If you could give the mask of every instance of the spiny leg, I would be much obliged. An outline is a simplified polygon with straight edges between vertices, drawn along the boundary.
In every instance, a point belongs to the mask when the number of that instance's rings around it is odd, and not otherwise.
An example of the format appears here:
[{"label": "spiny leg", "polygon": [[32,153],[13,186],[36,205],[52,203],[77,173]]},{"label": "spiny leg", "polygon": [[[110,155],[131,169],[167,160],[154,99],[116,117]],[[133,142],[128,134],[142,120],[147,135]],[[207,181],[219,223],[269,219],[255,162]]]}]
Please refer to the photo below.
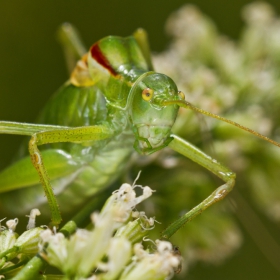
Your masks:
[{"label": "spiny leg", "polygon": [[41,184],[43,185],[44,191],[45,194],[49,205],[52,217],[51,219],[52,221],[52,226],[58,226],[61,222],[62,220],[60,212],[58,203],[53,192],[53,190],[51,186],[49,177],[44,165],[41,154],[36,144],[37,140],[36,133],[35,136],[34,134],[29,142],[29,151],[32,163],[36,170],[39,175]]},{"label": "spiny leg", "polygon": [[210,171],[223,180],[226,183],[219,187],[212,193],[203,201],[173,223],[162,232],[162,237],[168,239],[179,229],[185,224],[193,219],[210,206],[220,200],[221,200],[233,189],[236,175],[232,171],[201,151],[197,148],[183,139],[175,135],[171,135],[173,138],[169,145],[169,147],[185,156],[204,167]]},{"label": "spiny leg", "polygon": [[45,192],[51,212],[51,216],[52,226],[57,226],[61,223],[62,219],[60,213],[58,204],[52,189],[47,171],[44,165],[42,157],[37,146],[49,143],[64,142],[74,142],[78,143],[80,142],[100,140],[108,138],[112,136],[112,131],[108,128],[104,126],[89,126],[87,127],[81,127],[62,129],[57,130],[40,132],[33,134],[29,142],[29,152],[31,157],[32,163],[36,169],[38,173]]}]

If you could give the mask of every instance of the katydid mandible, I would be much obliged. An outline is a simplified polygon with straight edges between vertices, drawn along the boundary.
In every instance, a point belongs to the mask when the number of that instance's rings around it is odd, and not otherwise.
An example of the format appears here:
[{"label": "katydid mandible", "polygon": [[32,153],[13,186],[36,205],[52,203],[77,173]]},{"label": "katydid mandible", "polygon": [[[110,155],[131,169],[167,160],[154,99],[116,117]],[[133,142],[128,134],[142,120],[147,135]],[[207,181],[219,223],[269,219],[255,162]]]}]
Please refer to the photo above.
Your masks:
[{"label": "katydid mandible", "polygon": [[[45,107],[38,120],[38,124],[21,123],[0,121],[0,133],[9,134],[27,135],[31,137],[28,147],[30,155],[26,154],[23,158],[12,164],[0,173],[1,207],[14,210],[15,206],[23,212],[47,202],[50,208],[52,225],[58,226],[62,220],[59,207],[63,207],[64,212],[81,205],[84,200],[115,181],[124,168],[134,149],[139,153],[147,155],[162,149],[167,146],[206,168],[225,182],[197,206],[173,223],[163,232],[162,237],[169,238],[181,227],[214,203],[222,199],[233,189],[236,174],[201,151],[190,143],[172,133],[172,127],[175,121],[179,107],[190,109],[232,124],[278,146],[280,144],[256,132],[236,123],[198,108],[186,101],[183,93],[179,91],[173,80],[166,75],[155,72],[152,66],[146,34],[143,30],[137,30],[133,36],[125,38],[114,36],[105,37],[94,44],[86,54],[81,57],[67,82],[63,85]],[[62,201],[69,201],[67,205]],[[39,180],[43,188],[40,187]]]}]

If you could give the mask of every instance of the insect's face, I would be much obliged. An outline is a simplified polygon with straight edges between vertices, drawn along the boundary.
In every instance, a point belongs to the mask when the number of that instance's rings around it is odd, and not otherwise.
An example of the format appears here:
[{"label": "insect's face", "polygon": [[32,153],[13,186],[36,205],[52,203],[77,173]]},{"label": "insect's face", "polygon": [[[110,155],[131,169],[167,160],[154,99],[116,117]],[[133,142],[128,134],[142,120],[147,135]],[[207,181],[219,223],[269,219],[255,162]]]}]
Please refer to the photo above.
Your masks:
[{"label": "insect's face", "polygon": [[170,136],[170,132],[176,118],[178,111],[178,105],[173,105],[163,106],[161,102],[169,100],[178,100],[183,98],[182,94],[178,90],[176,84],[170,78],[163,74],[151,73],[136,83],[132,90],[133,97],[130,115],[136,140],[134,146],[137,151],[142,154],[150,154],[168,145],[171,140]]}]

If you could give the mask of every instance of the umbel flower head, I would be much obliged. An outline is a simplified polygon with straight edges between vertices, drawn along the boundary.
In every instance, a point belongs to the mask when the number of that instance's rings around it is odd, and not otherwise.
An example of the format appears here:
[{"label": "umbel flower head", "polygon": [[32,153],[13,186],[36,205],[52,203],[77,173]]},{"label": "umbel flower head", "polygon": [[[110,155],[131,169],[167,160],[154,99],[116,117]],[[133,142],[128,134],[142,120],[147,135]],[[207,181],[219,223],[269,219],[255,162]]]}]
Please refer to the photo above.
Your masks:
[{"label": "umbel flower head", "polygon": [[[61,270],[68,279],[98,279],[107,280],[120,279],[124,280],[133,279],[165,279],[171,277],[180,264],[180,256],[173,253],[173,247],[169,242],[163,241],[156,241],[155,249],[151,252],[144,250],[142,245],[138,242],[146,235],[148,231],[154,227],[154,218],[148,219],[145,214],[134,211],[135,206],[152,195],[152,190],[148,187],[144,187],[136,185],[123,184],[120,189],[114,192],[108,199],[100,213],[92,213],[91,219],[94,226],[93,230],[78,229],[68,240],[62,233],[54,233],[49,229],[42,232],[41,235],[42,240],[40,244],[41,255],[47,262]],[[137,196],[134,188],[142,188],[142,194]]]}]

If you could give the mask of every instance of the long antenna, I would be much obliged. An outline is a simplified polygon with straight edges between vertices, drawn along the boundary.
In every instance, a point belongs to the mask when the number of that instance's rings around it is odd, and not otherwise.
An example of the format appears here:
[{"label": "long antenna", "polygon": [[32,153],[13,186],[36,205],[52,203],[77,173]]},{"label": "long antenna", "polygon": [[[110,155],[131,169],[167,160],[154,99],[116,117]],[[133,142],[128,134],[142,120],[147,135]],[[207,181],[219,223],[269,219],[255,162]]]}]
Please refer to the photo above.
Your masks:
[{"label": "long antenna", "polygon": [[239,128],[245,131],[249,132],[254,135],[278,147],[280,147],[280,143],[277,142],[251,129],[239,124],[235,122],[220,116],[204,110],[197,107],[186,101],[182,100],[172,100],[168,101],[163,101],[162,104],[163,106],[175,104],[181,107],[195,111],[213,118],[223,121]]}]

